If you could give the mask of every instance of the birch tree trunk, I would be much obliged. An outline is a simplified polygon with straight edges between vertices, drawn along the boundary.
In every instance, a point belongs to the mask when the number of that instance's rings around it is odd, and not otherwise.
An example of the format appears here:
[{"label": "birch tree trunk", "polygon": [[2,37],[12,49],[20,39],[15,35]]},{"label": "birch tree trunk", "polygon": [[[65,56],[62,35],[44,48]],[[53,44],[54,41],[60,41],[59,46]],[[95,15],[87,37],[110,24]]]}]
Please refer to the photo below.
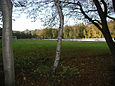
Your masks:
[{"label": "birch tree trunk", "polygon": [[60,20],[59,29],[58,36],[57,47],[56,51],[56,55],[53,67],[53,73],[55,74],[56,73],[56,69],[59,63],[60,57],[61,48],[62,36],[63,28],[64,22],[64,18],[62,10],[62,7],[60,5],[60,1],[58,0],[54,0],[55,4],[57,8]]},{"label": "birch tree trunk", "polygon": [[13,52],[12,49],[12,5],[11,0],[1,0],[2,4],[1,2],[2,6],[3,23],[2,38],[2,50],[3,62],[4,68],[5,82],[5,86],[13,86],[15,85],[15,81],[14,66]]}]

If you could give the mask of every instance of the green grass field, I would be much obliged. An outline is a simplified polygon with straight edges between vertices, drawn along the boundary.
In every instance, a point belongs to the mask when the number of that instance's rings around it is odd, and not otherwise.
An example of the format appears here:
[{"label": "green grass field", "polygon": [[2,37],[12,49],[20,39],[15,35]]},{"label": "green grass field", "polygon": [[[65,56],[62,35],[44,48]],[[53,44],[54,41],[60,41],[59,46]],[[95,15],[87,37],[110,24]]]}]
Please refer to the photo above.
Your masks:
[{"label": "green grass field", "polygon": [[[51,71],[53,63],[55,58],[56,46],[57,42],[55,41],[37,40],[16,40],[18,41],[13,41],[13,48],[15,63],[16,81],[16,86],[76,86],[73,84],[77,83],[78,78],[82,79],[83,75],[88,72],[92,72],[90,68],[88,70],[87,67],[91,66],[92,69],[95,64],[97,67],[97,63],[100,66],[104,66],[111,61],[107,61],[110,56],[111,58],[110,52],[105,42],[81,42],[63,41],[62,43],[61,54],[61,58],[59,66],[57,70],[57,73],[55,77],[53,76],[51,76]],[[3,80],[3,75],[2,60],[2,56],[0,56],[0,80],[4,81]],[[69,85],[64,84],[66,81],[70,80]],[[78,85],[81,86],[89,86],[87,85]],[[2,55],[1,52],[1,47],[0,50],[0,55]],[[65,78],[67,78],[67,79],[65,82]],[[96,71],[95,69],[93,72]],[[34,81],[37,80],[37,82]],[[62,82],[63,84],[61,84]],[[95,86],[94,84],[93,86]]]},{"label": "green grass field", "polygon": [[[33,57],[31,58],[35,57],[33,58],[46,57],[55,57],[56,48],[57,42],[55,41],[35,40],[20,40],[13,42],[14,56],[15,57]],[[82,57],[83,55],[83,57],[91,55],[97,56],[98,55],[102,55],[109,54],[109,51],[107,46],[106,43],[89,42],[74,42],[64,41],[62,44],[62,57],[65,57],[69,55],[67,54],[71,54],[70,56],[76,57],[78,56]]]}]

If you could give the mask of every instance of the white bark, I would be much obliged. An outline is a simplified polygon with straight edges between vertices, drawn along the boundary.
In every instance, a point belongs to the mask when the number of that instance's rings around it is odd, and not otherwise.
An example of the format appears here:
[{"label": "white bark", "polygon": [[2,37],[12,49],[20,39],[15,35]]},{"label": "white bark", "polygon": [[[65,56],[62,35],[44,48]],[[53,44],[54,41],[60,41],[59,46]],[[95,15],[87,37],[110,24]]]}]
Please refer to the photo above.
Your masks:
[{"label": "white bark", "polygon": [[53,71],[54,75],[55,74],[57,66],[58,66],[60,58],[61,45],[62,39],[62,35],[64,22],[64,18],[61,6],[60,7],[60,3],[59,0],[54,0],[55,4],[57,8],[60,20],[59,30],[58,35],[57,47],[56,52],[56,57],[54,62]]},{"label": "white bark", "polygon": [[15,76],[14,71],[14,61],[13,57],[12,44],[12,5],[11,0],[1,0],[2,4],[1,2],[2,8],[3,21],[3,25],[2,38],[2,48],[3,62],[4,68],[5,82],[5,86],[14,86],[15,81],[14,76],[15,78],[14,74]]}]

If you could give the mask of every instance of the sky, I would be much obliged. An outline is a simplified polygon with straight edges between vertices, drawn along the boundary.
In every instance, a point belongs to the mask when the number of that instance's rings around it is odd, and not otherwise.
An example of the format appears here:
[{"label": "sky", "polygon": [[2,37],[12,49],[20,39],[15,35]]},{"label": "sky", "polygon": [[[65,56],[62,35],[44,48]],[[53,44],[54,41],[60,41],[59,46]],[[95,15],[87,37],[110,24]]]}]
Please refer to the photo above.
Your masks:
[{"label": "sky", "polygon": [[[34,22],[32,22],[32,20],[28,18],[27,19],[27,15],[23,13],[18,17],[20,18],[18,18],[14,21],[12,21],[12,29],[15,31],[23,31],[27,29],[30,30],[41,29],[46,28],[43,26],[43,22],[40,22],[42,21],[38,19]],[[65,24],[70,25],[74,25],[75,24],[73,19],[69,19],[69,21]],[[79,22],[81,22],[80,20]]]},{"label": "sky", "polygon": [[[44,22],[40,22],[42,21],[38,18],[35,22],[30,22],[33,21],[29,18],[27,18],[28,14],[24,14],[24,12],[23,12],[16,11],[21,8],[17,7],[17,9],[14,5],[13,10],[13,16],[15,20],[16,21],[12,21],[12,29],[16,31],[23,31],[27,29],[29,30],[42,29],[46,27],[42,25],[44,24]],[[74,25],[75,23],[73,19],[71,17],[66,23],[65,25]],[[48,13],[49,16],[51,14],[47,12],[50,12],[46,10],[48,10],[47,7],[45,11],[41,11],[43,12],[43,16],[42,14],[39,14],[39,16],[43,17],[47,17],[45,15]],[[37,4],[37,7],[36,6],[35,4],[34,7],[32,9],[34,8],[37,8],[38,6]],[[37,10],[36,13],[34,15],[38,14]],[[17,1],[19,0],[15,0],[13,1]],[[56,28],[59,26],[57,25],[56,24],[57,27]],[[67,20],[66,17],[65,20]],[[40,0],[35,0],[38,1]],[[28,9],[30,10],[31,8]]]},{"label": "sky", "polygon": [[[46,27],[42,25],[44,24],[44,23],[40,21],[42,20],[38,19],[34,22],[31,22],[33,21],[29,18],[27,18],[27,15],[23,13],[19,16],[20,17],[15,19],[17,20],[13,21],[12,22],[12,29],[15,31],[23,31],[27,29],[29,30],[42,29]],[[75,25],[76,24],[74,20],[71,18],[66,22],[65,26],[66,25]],[[77,20],[77,22],[82,23],[82,20]],[[112,15],[112,17],[115,17],[115,15]],[[14,13],[14,15],[15,15],[15,14]]]},{"label": "sky", "polygon": [[[22,13],[24,12],[19,13],[21,12],[14,13],[16,12],[13,12],[13,16],[15,17],[15,22],[13,19],[12,24],[12,29],[15,31],[23,31],[27,29],[29,30],[42,29],[46,27],[43,26],[43,22],[42,22],[38,19],[34,22],[30,22],[33,21],[29,18],[27,18],[27,14]],[[76,24],[72,18],[70,19],[66,22],[66,25],[75,25]],[[81,23],[82,21],[77,20],[77,22]],[[17,8],[13,7],[13,11]],[[17,16],[18,14],[18,18]],[[1,21],[0,23],[1,25]],[[20,15],[19,16],[19,14],[20,14]],[[115,15],[114,16],[115,18]]]},{"label": "sky", "polygon": [[14,21],[12,21],[12,29],[15,31],[23,31],[27,29],[29,30],[42,29],[43,28],[42,24],[43,25],[42,21],[41,23],[40,20],[36,20],[35,22],[31,22],[31,19],[27,18],[26,14],[23,14],[22,12],[21,16]]},{"label": "sky", "polygon": [[[13,16],[14,18],[12,22],[12,29],[15,31],[23,31],[27,29],[30,30],[41,29],[45,28],[44,24],[43,26],[44,22],[40,22],[42,21],[39,19],[38,19],[34,22],[32,22],[32,19],[26,17],[29,15],[22,12],[18,12],[20,13],[16,12],[18,13],[13,12]],[[75,25],[75,23],[73,19],[71,17],[66,23],[65,25]],[[13,11],[16,9],[14,6]],[[42,15],[38,15],[43,17],[45,16]],[[79,22],[81,22],[80,20]],[[14,20],[15,20],[15,21],[14,22]],[[58,26],[58,25],[57,24],[57,26]]]},{"label": "sky", "polygon": [[[42,29],[46,27],[42,25],[45,23],[41,22],[41,21],[42,20],[38,19],[34,22],[32,22],[32,19],[26,17],[29,15],[22,12],[16,12],[15,14],[14,10],[18,8],[13,7],[13,15],[12,26],[12,30],[15,31],[23,31],[27,29],[29,30]],[[75,23],[73,19],[71,17],[66,23],[65,25],[74,25]],[[0,27],[2,27],[2,22],[0,22]],[[42,15],[41,14],[41,16],[42,16]],[[80,20],[80,22],[81,22],[81,21]],[[58,26],[58,25],[57,24],[57,26]]]}]

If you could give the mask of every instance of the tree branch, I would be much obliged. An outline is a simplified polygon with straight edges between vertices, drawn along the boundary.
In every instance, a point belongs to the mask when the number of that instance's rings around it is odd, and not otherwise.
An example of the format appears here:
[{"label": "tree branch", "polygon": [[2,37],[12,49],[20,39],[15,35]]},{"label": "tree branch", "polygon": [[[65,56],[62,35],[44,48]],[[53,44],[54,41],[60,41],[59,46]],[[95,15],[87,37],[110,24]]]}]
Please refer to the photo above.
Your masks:
[{"label": "tree branch", "polygon": [[72,4],[77,5],[77,3],[73,2],[75,3],[71,2],[59,1],[62,3]]},{"label": "tree branch", "polygon": [[99,25],[98,23],[97,23],[88,16],[84,11],[82,7],[80,2],[78,1],[77,5],[80,7],[81,12],[84,16],[86,18],[91,22],[98,28],[99,28],[100,31],[102,31],[102,29]]},{"label": "tree branch", "polygon": [[108,15],[107,16],[107,17],[115,21],[115,18],[111,17]]},{"label": "tree branch", "polygon": [[96,20],[92,20],[97,22],[101,25],[103,24],[98,20],[94,19]]},{"label": "tree branch", "polygon": [[101,19],[102,21],[104,17],[105,16],[103,11],[98,0],[93,0],[93,1],[95,4],[97,8],[99,15]]},{"label": "tree branch", "polygon": [[89,10],[86,12],[94,12],[98,10],[96,10]]},{"label": "tree branch", "polygon": [[114,11],[115,13],[115,0],[112,0]]},{"label": "tree branch", "polygon": [[104,12],[107,17],[107,5],[104,0],[101,0],[102,4],[103,2],[104,8]]}]

